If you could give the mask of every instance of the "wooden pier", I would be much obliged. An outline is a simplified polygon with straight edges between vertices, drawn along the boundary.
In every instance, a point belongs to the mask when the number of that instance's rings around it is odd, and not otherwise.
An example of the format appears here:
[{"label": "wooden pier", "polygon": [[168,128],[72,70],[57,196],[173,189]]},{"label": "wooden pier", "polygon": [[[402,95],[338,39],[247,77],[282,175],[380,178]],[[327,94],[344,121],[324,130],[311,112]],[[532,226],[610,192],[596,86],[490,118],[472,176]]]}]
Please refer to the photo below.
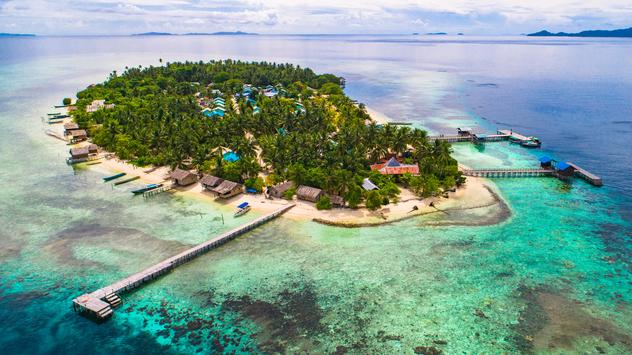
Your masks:
[{"label": "wooden pier", "polygon": [[603,183],[602,179],[598,176],[572,163],[568,162],[567,164],[574,168],[575,170],[574,174],[579,177],[593,185],[597,186],[601,186],[604,184]]},{"label": "wooden pier", "polygon": [[173,185],[166,185],[159,188],[153,189],[149,191],[147,191],[142,194],[144,198],[146,198],[154,196],[161,193],[169,191],[173,189]]},{"label": "wooden pier", "polygon": [[122,303],[118,294],[129,291],[155,279],[162,275],[202,254],[223,244],[276,218],[295,206],[295,204],[289,204],[269,214],[256,219],[247,224],[227,232],[210,240],[178,254],[127,278],[121,280],[90,293],[84,294],[72,300],[73,308],[76,312],[85,313],[93,318],[97,320],[102,320],[107,318],[113,314],[112,308]]},{"label": "wooden pier", "polygon": [[549,169],[525,168],[527,169],[466,169],[462,170],[463,175],[468,176],[476,177],[493,178],[507,178],[526,177],[530,177],[553,176],[556,171]]}]

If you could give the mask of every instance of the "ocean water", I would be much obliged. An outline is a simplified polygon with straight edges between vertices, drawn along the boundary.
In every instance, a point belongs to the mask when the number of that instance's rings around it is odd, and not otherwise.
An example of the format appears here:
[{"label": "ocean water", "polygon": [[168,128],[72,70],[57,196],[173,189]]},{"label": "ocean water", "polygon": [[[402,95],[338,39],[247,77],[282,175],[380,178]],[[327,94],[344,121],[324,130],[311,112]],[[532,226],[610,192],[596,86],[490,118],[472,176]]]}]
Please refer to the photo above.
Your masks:
[{"label": "ocean water", "polygon": [[[0,350],[4,353],[224,353],[411,353],[429,346],[447,353],[632,353],[632,190],[628,182],[632,148],[632,40],[612,40],[504,38],[433,38],[397,36],[260,36],[256,37],[192,37],[0,38],[0,261]],[[436,133],[449,133],[464,125],[488,131],[506,127],[544,140],[542,150],[527,150],[503,142],[476,148],[468,144],[454,145],[456,158],[472,167],[537,167],[537,156],[545,154],[576,163],[603,177],[606,186],[597,189],[578,179],[569,184],[548,178],[495,179],[495,188],[508,204],[510,218],[490,226],[486,208],[431,215],[376,228],[344,229],[282,219],[259,228],[123,297],[124,303],[110,320],[99,325],[72,312],[71,298],[119,279],[254,217],[254,212],[236,221],[228,208],[179,194],[144,200],[130,196],[128,187],[113,187],[100,181],[109,172],[94,168],[73,169],[65,164],[68,146],[43,134],[49,126],[41,120],[56,102],[90,84],[104,80],[109,72],[136,65],[158,65],[159,57],[167,61],[229,58],[290,62],[347,77],[347,94],[400,121],[407,121]]]}]

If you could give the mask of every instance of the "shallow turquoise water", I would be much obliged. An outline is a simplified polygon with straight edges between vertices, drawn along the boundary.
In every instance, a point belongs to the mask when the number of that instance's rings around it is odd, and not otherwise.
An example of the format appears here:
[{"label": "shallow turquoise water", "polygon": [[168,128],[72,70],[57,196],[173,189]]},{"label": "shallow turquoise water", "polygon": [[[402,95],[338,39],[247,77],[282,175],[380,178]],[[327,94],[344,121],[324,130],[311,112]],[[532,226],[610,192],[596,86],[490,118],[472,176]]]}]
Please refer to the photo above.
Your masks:
[{"label": "shallow turquoise water", "polygon": [[[64,163],[67,146],[42,134],[47,127],[40,119],[56,101],[126,65],[155,63],[157,57],[191,59],[232,56],[294,61],[346,74],[349,94],[398,119],[406,119],[439,133],[466,124],[494,129],[493,125],[476,114],[470,104],[479,99],[479,88],[471,89],[466,78],[486,72],[477,66],[464,69],[457,65],[459,51],[446,44],[414,48],[414,55],[429,61],[422,65],[406,60],[407,44],[265,38],[247,46],[221,42],[201,49],[188,42],[141,43],[109,38],[92,53],[77,39],[63,55],[49,52],[58,39],[42,39],[30,49],[16,48],[12,54],[34,53],[34,58],[9,58],[0,63],[0,123],[0,184],[0,326],[0,349],[5,353],[218,352],[289,352],[412,353],[417,346],[431,346],[448,353],[593,352],[629,353],[632,345],[632,255],[629,195],[618,189],[619,179],[599,190],[580,181],[568,185],[552,179],[497,179],[497,188],[512,210],[510,219],[491,226],[478,226],[487,209],[426,216],[378,228],[344,229],[280,219],[184,265],[155,282],[125,296],[111,321],[98,325],[71,312],[70,299],[128,275],[254,217],[254,213],[235,221],[227,208],[177,195],[142,200],[119,188],[100,182],[106,172],[95,169],[73,170]],[[475,167],[533,167],[537,154],[557,154],[555,138],[550,138],[551,151],[533,152],[505,143],[489,144],[481,151],[468,144],[455,144],[455,154],[462,163]],[[446,46],[450,55],[437,59]]]}]

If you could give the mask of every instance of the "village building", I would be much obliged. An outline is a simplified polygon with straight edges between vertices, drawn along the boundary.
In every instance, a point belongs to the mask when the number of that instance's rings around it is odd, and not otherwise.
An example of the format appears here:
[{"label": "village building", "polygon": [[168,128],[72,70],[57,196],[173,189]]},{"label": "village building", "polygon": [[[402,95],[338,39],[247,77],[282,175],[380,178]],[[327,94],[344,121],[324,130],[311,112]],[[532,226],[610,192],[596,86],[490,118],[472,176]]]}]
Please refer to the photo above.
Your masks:
[{"label": "village building", "polygon": [[98,146],[95,144],[89,144],[87,147],[89,154],[97,154],[98,152]]},{"label": "village building", "polygon": [[397,161],[395,157],[391,157],[386,163],[378,164],[371,165],[371,169],[379,172],[384,175],[402,175],[406,173],[409,173],[413,175],[419,175],[419,166],[416,164],[402,164]]},{"label": "village building", "polygon": [[344,205],[344,200],[341,196],[335,195],[329,195],[329,196],[332,206],[337,207],[343,207]]},{"label": "village building", "polygon": [[237,195],[243,193],[243,185],[238,183],[226,180],[223,180],[219,185],[211,190],[212,192],[216,193],[218,197],[226,199]]},{"label": "village building", "polygon": [[552,165],[553,161],[553,159],[547,156],[543,156],[539,158],[540,164],[542,168],[550,169]]},{"label": "village building", "polygon": [[173,182],[180,186],[185,186],[190,185],[198,181],[198,176],[190,171],[184,170],[178,168],[170,174],[170,178],[174,181]]},{"label": "village building", "polygon": [[80,129],[78,124],[73,122],[69,122],[64,124],[64,135],[67,136],[71,135],[71,132],[75,130],[79,130]]},{"label": "village building", "polygon": [[224,180],[224,179],[210,175],[206,175],[200,180],[200,184],[206,189],[212,192],[214,188],[221,184]]},{"label": "village building", "polygon": [[296,194],[298,199],[312,202],[316,202],[321,198],[323,194],[322,190],[317,188],[301,185],[296,189]]},{"label": "village building", "polygon": [[112,108],[116,105],[112,104],[105,104],[105,100],[93,100],[92,103],[86,106],[86,112],[91,113],[103,108],[106,109]]},{"label": "village building", "polygon": [[294,187],[294,183],[290,181],[286,181],[286,182],[281,183],[267,188],[267,194],[272,197],[279,198],[283,198],[283,194],[288,190]]},{"label": "village building", "polygon": [[86,140],[87,138],[87,133],[86,131],[82,129],[77,129],[79,130],[74,130],[70,131],[70,139],[71,143],[74,143]]},{"label": "village building", "polygon": [[88,147],[79,147],[77,148],[71,148],[70,151],[70,158],[75,161],[83,159],[88,159],[90,154]]},{"label": "village building", "polygon": [[362,185],[362,188],[367,191],[377,190],[379,189],[378,186],[373,183],[369,178],[364,178]]},{"label": "village building", "polygon": [[575,169],[574,167],[565,162],[557,162],[555,166],[556,172],[557,174],[560,179],[567,179],[573,176]]}]

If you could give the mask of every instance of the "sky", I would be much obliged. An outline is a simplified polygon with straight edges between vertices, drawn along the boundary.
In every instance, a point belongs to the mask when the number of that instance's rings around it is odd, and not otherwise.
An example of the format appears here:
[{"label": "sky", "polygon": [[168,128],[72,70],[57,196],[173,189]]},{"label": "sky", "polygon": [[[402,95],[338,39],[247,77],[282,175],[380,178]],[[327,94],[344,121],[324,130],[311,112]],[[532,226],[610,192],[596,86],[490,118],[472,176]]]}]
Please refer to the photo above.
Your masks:
[{"label": "sky", "polygon": [[109,0],[82,1],[78,0],[0,0],[0,32],[17,33],[34,33],[40,35],[122,35],[152,31],[176,33],[230,31],[238,30],[266,34],[398,34],[440,32],[491,35],[521,34],[546,29],[553,31],[577,31],[585,29],[611,29],[632,27],[632,0],[437,0],[421,1],[391,0],[387,1],[369,0],[232,0],[129,0],[125,1]]}]

